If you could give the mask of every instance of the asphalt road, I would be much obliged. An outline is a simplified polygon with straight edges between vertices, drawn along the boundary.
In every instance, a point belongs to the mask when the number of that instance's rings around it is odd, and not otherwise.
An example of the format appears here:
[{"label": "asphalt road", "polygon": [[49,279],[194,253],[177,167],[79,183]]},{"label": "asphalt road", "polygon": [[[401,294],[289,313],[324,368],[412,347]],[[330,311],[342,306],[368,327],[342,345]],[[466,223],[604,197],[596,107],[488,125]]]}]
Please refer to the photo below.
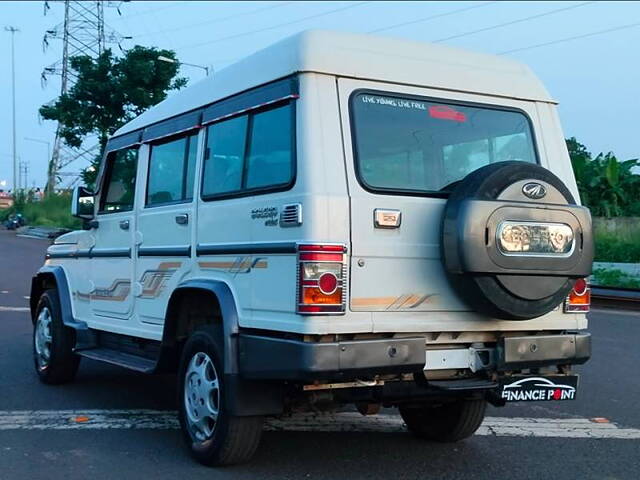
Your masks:
[{"label": "asphalt road", "polygon": [[[114,430],[28,430],[0,428],[0,479],[173,478],[320,478],[324,479],[455,478],[553,478],[640,479],[640,439],[528,437],[481,435],[454,445],[445,445],[421,442],[402,432],[265,432],[260,448],[251,464],[217,470],[203,467],[192,461],[177,430],[118,429]],[[18,309],[27,307],[31,274],[42,264],[46,241],[14,237],[13,233],[0,229],[0,413],[13,410],[140,409],[175,410],[174,378],[170,376],[145,376],[83,359],[76,383],[54,387],[40,384],[34,372],[31,354],[31,326],[28,313]],[[538,417],[542,419],[572,419],[604,417],[621,428],[640,429],[640,348],[640,314],[615,311],[595,311],[590,314],[590,330],[594,337],[593,359],[579,371],[582,375],[577,400],[572,402],[515,404],[488,412],[493,417]]]}]

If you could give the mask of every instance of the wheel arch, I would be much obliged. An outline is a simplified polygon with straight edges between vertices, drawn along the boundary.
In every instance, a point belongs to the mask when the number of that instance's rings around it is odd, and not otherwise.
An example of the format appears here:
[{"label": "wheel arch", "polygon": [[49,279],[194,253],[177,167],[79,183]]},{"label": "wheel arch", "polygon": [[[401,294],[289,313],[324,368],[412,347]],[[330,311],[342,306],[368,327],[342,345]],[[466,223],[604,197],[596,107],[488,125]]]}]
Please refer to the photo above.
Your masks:
[{"label": "wheel arch", "polygon": [[224,337],[224,354],[225,374],[239,374],[238,357],[238,339],[239,325],[237,305],[232,290],[228,284],[220,280],[202,279],[191,279],[180,284],[172,293],[167,306],[162,339],[163,348],[174,350],[179,340],[179,329],[183,320],[180,314],[183,299],[190,294],[199,294],[209,296],[217,303],[217,307],[223,327]]},{"label": "wheel arch", "polygon": [[38,304],[41,296],[45,291],[52,288],[57,288],[63,323],[67,326],[75,329],[86,328],[84,324],[75,320],[73,316],[73,312],[71,298],[66,274],[62,266],[43,266],[32,278],[30,297],[30,310],[33,323],[35,321]]}]

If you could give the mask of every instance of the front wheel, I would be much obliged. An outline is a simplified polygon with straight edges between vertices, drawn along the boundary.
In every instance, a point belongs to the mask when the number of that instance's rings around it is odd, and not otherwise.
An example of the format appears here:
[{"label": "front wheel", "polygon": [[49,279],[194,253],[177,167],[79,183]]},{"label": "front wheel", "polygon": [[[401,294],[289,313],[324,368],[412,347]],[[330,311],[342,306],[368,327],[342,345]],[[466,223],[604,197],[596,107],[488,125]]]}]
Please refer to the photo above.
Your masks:
[{"label": "front wheel", "polygon": [[33,339],[34,357],[35,368],[40,380],[44,383],[51,384],[60,384],[70,382],[75,378],[79,365],[80,359],[73,351],[75,344],[75,331],[63,323],[57,289],[48,289],[39,299],[34,327]]},{"label": "front wheel", "polygon": [[201,463],[212,466],[221,466],[247,462],[257,450],[262,431],[263,418],[258,416],[248,417],[238,417],[230,414],[225,391],[223,360],[222,326],[209,325],[196,330],[187,341],[183,350],[178,380],[178,390],[179,418],[185,440],[193,456]]},{"label": "front wheel", "polygon": [[482,399],[461,399],[435,406],[428,405],[418,406],[400,406],[400,413],[410,432],[420,438],[441,442],[455,442],[469,437],[474,434],[484,420],[486,408],[486,401]]}]

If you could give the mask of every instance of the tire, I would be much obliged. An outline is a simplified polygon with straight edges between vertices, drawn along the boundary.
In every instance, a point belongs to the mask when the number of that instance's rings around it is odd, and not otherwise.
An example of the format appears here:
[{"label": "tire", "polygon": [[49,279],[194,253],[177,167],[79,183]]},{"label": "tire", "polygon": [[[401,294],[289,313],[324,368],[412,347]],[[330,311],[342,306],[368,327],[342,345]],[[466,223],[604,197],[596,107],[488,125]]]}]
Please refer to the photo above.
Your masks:
[{"label": "tire", "polygon": [[436,406],[427,405],[418,407],[412,406],[400,406],[400,413],[410,432],[420,438],[444,443],[460,441],[473,435],[481,424],[485,416],[486,406],[486,401],[482,399],[463,399]]},{"label": "tire", "polygon": [[[262,432],[263,420],[262,416],[239,417],[231,415],[228,402],[234,400],[227,398],[225,390],[223,351],[223,334],[221,325],[209,325],[198,328],[187,340],[182,353],[178,378],[178,393],[179,417],[184,439],[194,458],[200,463],[210,466],[223,466],[246,462],[252,457],[258,447]],[[217,382],[217,391],[213,382]],[[214,420],[214,411],[218,414]]]},{"label": "tire", "polygon": [[34,326],[33,339],[34,364],[40,380],[47,384],[61,384],[70,382],[75,378],[81,358],[72,352],[75,345],[75,331],[63,324],[58,293],[56,289],[50,289],[45,291],[39,299]]}]

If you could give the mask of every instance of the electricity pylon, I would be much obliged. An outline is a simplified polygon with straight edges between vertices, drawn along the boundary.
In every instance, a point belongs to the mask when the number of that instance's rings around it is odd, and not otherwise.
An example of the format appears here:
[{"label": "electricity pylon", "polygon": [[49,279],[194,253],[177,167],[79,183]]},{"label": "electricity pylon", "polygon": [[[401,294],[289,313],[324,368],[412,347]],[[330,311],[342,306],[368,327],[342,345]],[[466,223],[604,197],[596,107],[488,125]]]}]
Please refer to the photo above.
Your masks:
[{"label": "electricity pylon", "polygon": [[[43,47],[48,48],[51,39],[62,40],[62,58],[45,68],[42,73],[43,86],[50,75],[59,75],[61,79],[61,95],[67,93],[76,80],[74,72],[70,67],[70,59],[76,56],[89,56],[96,59],[103,51],[106,45],[113,44],[119,44],[125,38],[109,27],[105,27],[104,16],[104,6],[118,8],[122,2],[97,0],[89,1],[67,0],[44,0],[44,12],[46,16],[52,2],[64,5],[64,18],[63,22],[46,31],[43,40]],[[58,124],[51,157],[49,161],[46,192],[53,193],[61,170],[71,163],[94,151],[94,147],[79,149],[73,149],[65,145],[60,136],[60,125]]]}]

